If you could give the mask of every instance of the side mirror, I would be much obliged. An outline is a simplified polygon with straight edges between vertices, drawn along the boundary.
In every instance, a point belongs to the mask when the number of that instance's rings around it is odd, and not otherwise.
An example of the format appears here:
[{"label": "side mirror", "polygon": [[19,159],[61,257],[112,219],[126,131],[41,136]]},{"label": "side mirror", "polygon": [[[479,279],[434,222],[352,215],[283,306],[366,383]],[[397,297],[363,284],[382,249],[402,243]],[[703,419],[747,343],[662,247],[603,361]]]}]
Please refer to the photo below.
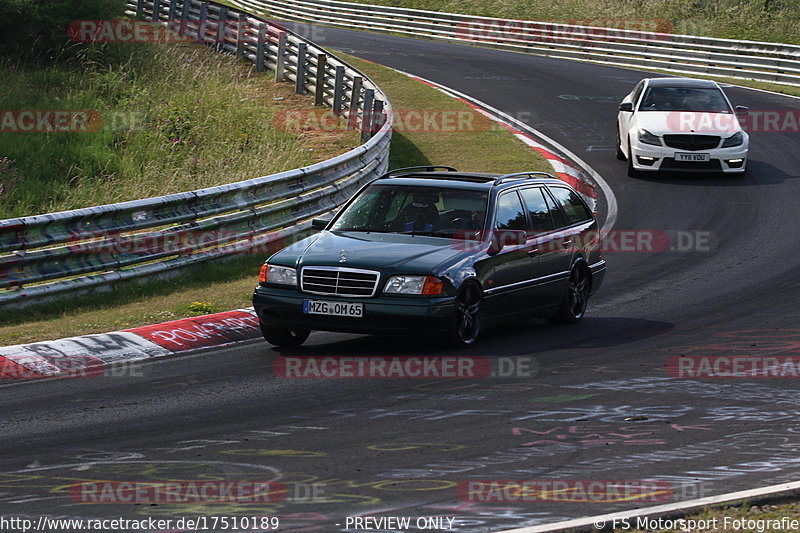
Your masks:
[{"label": "side mirror", "polygon": [[324,230],[330,222],[330,219],[317,218],[313,218],[312,221],[311,225],[313,229]]},{"label": "side mirror", "polygon": [[504,247],[520,245],[525,243],[527,239],[527,235],[525,231],[521,230],[498,230],[493,233],[489,247],[487,252],[491,255],[495,255],[501,251]]},{"label": "side mirror", "polygon": [[620,103],[619,108],[620,111],[627,112],[632,112],[633,110],[633,103],[631,102],[622,102],[624,103]]},{"label": "side mirror", "polygon": [[739,106],[735,106],[735,113],[738,115],[747,115],[749,112],[749,108],[746,106],[737,105]]}]

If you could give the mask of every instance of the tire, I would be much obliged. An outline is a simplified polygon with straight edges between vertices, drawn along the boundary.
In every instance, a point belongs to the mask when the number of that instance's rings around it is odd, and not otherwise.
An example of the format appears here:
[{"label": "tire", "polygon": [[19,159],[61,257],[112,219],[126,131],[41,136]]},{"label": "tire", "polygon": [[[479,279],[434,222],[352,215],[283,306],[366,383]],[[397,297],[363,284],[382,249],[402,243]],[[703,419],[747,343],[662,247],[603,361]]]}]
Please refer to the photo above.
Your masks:
[{"label": "tire", "polygon": [[621,148],[621,140],[619,132],[619,125],[617,122],[616,130],[617,128],[616,139],[616,159],[623,161],[627,159],[625,154]]},{"label": "tire", "polygon": [[547,317],[548,322],[559,324],[570,324],[579,322],[585,315],[588,303],[589,295],[591,288],[591,278],[588,270],[583,264],[576,264],[570,272],[568,289],[555,313]]},{"label": "tire", "polygon": [[278,327],[265,325],[263,322],[260,322],[261,331],[264,338],[269,344],[279,347],[296,347],[303,344],[310,334],[310,330],[306,329],[297,329]]},{"label": "tire", "polygon": [[456,297],[455,304],[455,310],[452,324],[448,333],[449,340],[449,344],[454,347],[462,347],[469,346],[475,343],[480,333],[480,310],[482,299],[482,291],[476,283],[468,282],[464,284]]}]

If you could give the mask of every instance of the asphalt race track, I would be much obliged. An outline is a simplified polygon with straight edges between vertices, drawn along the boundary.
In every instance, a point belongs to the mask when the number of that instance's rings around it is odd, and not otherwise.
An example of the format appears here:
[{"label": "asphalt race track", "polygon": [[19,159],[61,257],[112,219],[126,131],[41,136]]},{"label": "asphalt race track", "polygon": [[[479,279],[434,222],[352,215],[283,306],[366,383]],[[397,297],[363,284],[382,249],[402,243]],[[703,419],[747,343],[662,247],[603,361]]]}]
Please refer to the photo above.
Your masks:
[{"label": "asphalt race track", "polygon": [[[171,518],[205,516],[280,516],[280,531],[346,531],[346,516],[450,517],[457,532],[487,532],[724,493],[800,479],[800,390],[798,377],[685,379],[664,370],[672,357],[800,356],[800,256],[797,251],[800,222],[800,135],[797,131],[752,133],[750,171],[745,179],[695,176],[631,179],[613,153],[616,104],[645,72],[469,47],[328,29],[318,32],[319,43],[442,83],[516,116],[584,158],[612,187],[620,207],[614,231],[657,236],[655,250],[606,251],[609,272],[582,325],[556,327],[537,320],[488,331],[475,348],[454,352],[431,346],[430,338],[394,339],[315,332],[302,349],[278,353],[260,341],[142,364],[133,376],[6,383],[0,387],[2,438],[0,445],[0,513],[7,516]],[[297,354],[322,356],[469,355],[484,357],[511,375],[469,379],[280,379],[271,367],[276,356]],[[67,488],[73,483],[103,481],[278,480],[288,490],[282,502],[225,504],[144,502],[91,504]],[[570,487],[593,480],[659,480],[666,489],[622,500],[600,495],[577,497],[575,489],[519,501],[460,492],[469,480],[568,481]],[[734,104],[757,110],[798,110],[800,100],[733,87],[726,89]]]}]

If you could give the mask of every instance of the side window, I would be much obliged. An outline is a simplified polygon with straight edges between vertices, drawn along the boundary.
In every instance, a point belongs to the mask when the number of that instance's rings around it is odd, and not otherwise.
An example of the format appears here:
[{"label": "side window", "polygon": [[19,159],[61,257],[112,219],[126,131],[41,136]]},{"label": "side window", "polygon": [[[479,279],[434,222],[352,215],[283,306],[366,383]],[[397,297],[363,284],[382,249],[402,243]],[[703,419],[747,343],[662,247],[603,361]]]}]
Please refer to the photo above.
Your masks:
[{"label": "side window", "polygon": [[531,223],[533,233],[540,233],[552,231],[554,227],[549,208],[542,189],[538,187],[536,188],[530,188],[521,190],[521,194]]},{"label": "side window", "polygon": [[569,189],[561,187],[551,187],[550,190],[553,195],[561,206],[567,219],[567,225],[587,221],[592,219],[592,215],[578,194]]},{"label": "side window", "polygon": [[495,220],[495,228],[500,229],[523,230],[527,231],[527,221],[521,204],[517,192],[503,193],[498,199]]},{"label": "side window", "polygon": [[561,210],[556,203],[552,196],[545,193],[544,195],[551,217],[556,229],[562,228],[566,226],[567,222],[564,217]]}]

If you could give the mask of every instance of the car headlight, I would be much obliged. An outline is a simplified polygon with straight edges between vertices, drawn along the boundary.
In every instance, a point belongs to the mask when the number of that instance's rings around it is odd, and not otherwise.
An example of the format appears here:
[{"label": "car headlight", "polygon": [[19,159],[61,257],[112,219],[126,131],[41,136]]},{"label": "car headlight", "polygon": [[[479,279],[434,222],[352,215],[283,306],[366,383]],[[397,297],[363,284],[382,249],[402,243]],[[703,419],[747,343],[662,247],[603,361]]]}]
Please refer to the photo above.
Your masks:
[{"label": "car headlight", "polygon": [[744,136],[742,132],[738,132],[733,135],[725,139],[721,147],[732,147],[741,145],[744,141]]},{"label": "car headlight", "polygon": [[442,281],[435,277],[429,276],[396,275],[390,277],[387,282],[383,292],[391,294],[437,295],[442,293]]},{"label": "car headlight", "polygon": [[265,263],[261,268],[259,279],[260,282],[265,283],[270,283],[286,285],[297,285],[297,274],[295,268],[272,265]]},{"label": "car headlight", "polygon": [[644,129],[639,129],[638,134],[638,139],[641,143],[659,146],[663,146],[662,145],[660,138]]}]

